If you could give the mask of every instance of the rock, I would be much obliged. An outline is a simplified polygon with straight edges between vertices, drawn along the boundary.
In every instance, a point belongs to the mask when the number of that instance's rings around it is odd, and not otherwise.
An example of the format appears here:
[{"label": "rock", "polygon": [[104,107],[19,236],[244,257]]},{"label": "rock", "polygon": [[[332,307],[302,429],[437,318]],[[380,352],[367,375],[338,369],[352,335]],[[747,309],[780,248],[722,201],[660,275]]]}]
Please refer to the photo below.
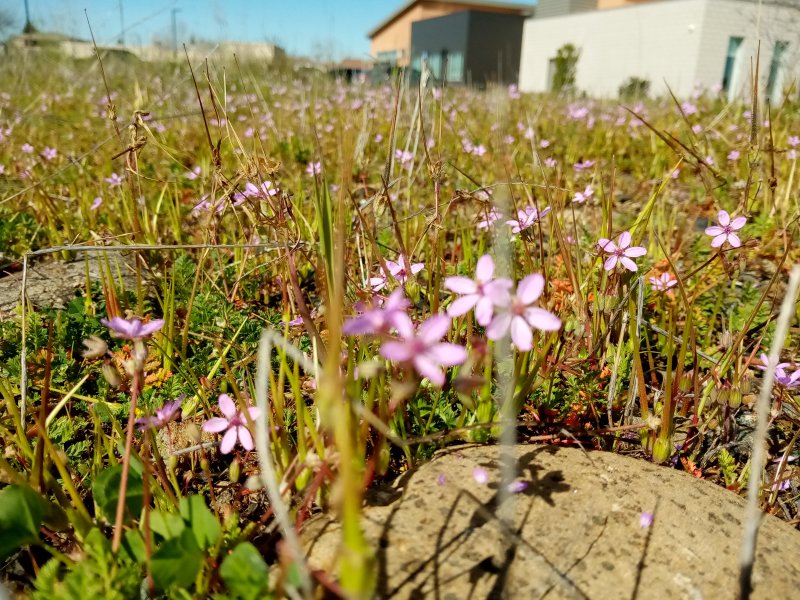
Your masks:
[{"label": "rock", "polygon": [[[60,261],[31,263],[28,267],[26,286],[27,297],[34,307],[64,309],[79,289],[84,289],[86,282],[86,262],[82,261],[66,262]],[[4,276],[0,275],[0,318],[11,318],[16,312],[20,303],[22,283],[22,272],[18,271]],[[126,290],[136,290],[136,278],[133,269],[133,253],[128,253],[125,258],[110,256],[108,260],[112,270],[112,274],[119,293],[118,268]],[[97,257],[91,257],[89,261],[89,277],[93,281],[100,277],[100,269]]]},{"label": "rock", "polygon": [[[738,566],[745,501],[734,493],[681,472],[611,453],[582,451],[578,449],[523,445],[514,447],[521,479],[529,485],[499,509],[511,512],[511,528],[505,527],[498,518],[499,447],[495,446],[469,446],[443,450],[431,461],[395,483],[399,497],[384,506],[365,506],[362,522],[364,534],[374,551],[378,598],[528,598],[646,599],[651,598],[734,598],[738,596]],[[800,533],[774,516],[765,515],[758,539],[753,598],[795,598],[800,585]],[[340,525],[326,514],[309,521],[301,533],[311,567],[333,573],[340,550]],[[472,475],[476,466],[488,471],[489,483],[480,486]],[[651,526],[643,526],[640,520],[647,511],[655,515]]]}]

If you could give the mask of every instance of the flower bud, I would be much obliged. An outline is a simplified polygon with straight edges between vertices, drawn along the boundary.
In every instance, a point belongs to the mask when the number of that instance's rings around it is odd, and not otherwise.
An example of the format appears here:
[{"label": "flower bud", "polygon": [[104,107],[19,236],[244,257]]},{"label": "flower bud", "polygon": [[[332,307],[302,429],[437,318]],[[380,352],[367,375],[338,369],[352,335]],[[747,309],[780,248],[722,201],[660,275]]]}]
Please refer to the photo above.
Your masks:
[{"label": "flower bud", "polygon": [[118,371],[112,364],[108,363],[104,363],[102,367],[102,373],[104,377],[111,387],[116,389],[120,386],[122,382],[122,378]]},{"label": "flower bud", "polygon": [[99,358],[105,355],[108,351],[108,347],[105,341],[96,336],[92,335],[87,339],[83,340],[83,344],[86,349],[82,352],[82,356],[86,359],[91,360]]},{"label": "flower bud", "polygon": [[229,481],[232,483],[237,483],[241,474],[241,464],[238,459],[239,458],[234,458],[229,468]]}]

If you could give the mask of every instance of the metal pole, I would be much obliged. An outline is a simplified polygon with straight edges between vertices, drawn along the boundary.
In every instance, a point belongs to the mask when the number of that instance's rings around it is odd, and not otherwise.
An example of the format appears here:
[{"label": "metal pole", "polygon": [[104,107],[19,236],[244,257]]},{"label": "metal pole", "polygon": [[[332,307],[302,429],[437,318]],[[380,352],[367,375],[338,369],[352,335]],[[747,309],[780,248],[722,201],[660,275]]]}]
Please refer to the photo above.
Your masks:
[{"label": "metal pole", "polygon": [[120,15],[120,34],[118,42],[121,46],[125,46],[125,34],[124,19],[123,4],[123,0],[118,0],[119,11]]},{"label": "metal pole", "polygon": [[176,60],[178,55],[177,30],[177,26],[176,15],[181,10],[174,8],[171,10],[172,24],[172,32],[173,52],[173,56]]},{"label": "metal pole", "polygon": [[31,22],[30,15],[28,0],[24,0],[25,13],[26,21],[23,30],[24,33],[31,33],[33,30],[33,26]]}]

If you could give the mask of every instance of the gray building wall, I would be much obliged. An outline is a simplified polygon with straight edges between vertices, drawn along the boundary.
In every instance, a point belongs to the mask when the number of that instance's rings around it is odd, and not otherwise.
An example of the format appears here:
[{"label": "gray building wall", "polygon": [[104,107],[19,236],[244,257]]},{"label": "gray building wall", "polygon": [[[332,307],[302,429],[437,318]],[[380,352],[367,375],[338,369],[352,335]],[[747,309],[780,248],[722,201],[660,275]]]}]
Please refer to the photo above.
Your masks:
[{"label": "gray building wall", "polygon": [[420,70],[422,56],[427,55],[430,67],[435,77],[440,80],[446,79],[444,71],[448,71],[447,80],[452,83],[463,83],[483,86],[491,82],[516,83],[518,79],[523,29],[526,17],[477,11],[463,11],[449,15],[415,22],[412,26],[411,67],[416,71]]},{"label": "gray building wall", "polygon": [[580,12],[594,10],[597,8],[597,0],[539,0],[536,9],[535,18],[542,18],[560,16]]}]

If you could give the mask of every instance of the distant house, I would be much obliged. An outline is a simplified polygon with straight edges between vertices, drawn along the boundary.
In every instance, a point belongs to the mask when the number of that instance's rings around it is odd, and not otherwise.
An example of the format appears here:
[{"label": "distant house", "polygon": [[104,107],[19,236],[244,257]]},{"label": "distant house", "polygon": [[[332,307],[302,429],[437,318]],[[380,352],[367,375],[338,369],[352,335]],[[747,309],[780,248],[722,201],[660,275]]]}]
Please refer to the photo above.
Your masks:
[{"label": "distant house", "polygon": [[533,4],[507,3],[475,0],[471,1],[452,0],[448,1],[422,0],[408,0],[404,5],[368,33],[371,43],[371,55],[378,62],[394,66],[407,67],[411,63],[412,24],[419,21],[471,10],[489,13],[516,15],[527,15],[533,12]]},{"label": "distant house", "polygon": [[465,10],[448,15],[419,21],[412,23],[411,62],[412,73],[420,73],[425,61],[433,77],[438,80],[453,83],[464,83],[483,86],[490,82],[505,83],[516,83],[518,78],[523,29],[525,17],[517,14],[498,13],[473,10]]},{"label": "distant house", "polygon": [[759,41],[761,45],[760,59],[761,87],[765,96],[778,99],[786,83],[798,74],[797,63],[800,47],[800,2],[795,0],[633,0],[540,0],[535,17],[525,22],[519,86],[522,91],[541,92],[551,89],[557,51],[566,44],[573,44],[580,52],[576,70],[575,87],[594,96],[605,97],[616,96],[620,87],[633,77],[650,81],[650,90],[657,94],[667,93],[668,88],[681,97],[687,97],[698,84],[711,88],[717,86],[731,99],[747,92]]}]

